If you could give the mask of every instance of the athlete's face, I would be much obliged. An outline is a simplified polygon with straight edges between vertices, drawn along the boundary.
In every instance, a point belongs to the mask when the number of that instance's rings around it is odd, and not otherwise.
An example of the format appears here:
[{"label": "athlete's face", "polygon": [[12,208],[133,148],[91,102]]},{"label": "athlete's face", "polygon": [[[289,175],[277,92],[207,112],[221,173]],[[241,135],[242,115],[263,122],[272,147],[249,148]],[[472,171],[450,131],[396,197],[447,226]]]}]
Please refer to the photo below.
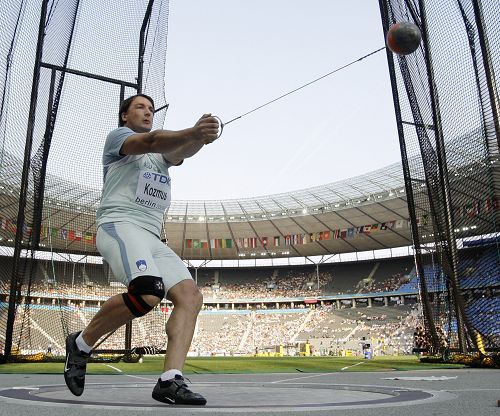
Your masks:
[{"label": "athlete's face", "polygon": [[122,113],[122,119],[127,127],[138,133],[149,132],[152,128],[152,124],[154,113],[154,109],[152,103],[145,97],[138,96],[134,98],[128,109],[125,113]]}]

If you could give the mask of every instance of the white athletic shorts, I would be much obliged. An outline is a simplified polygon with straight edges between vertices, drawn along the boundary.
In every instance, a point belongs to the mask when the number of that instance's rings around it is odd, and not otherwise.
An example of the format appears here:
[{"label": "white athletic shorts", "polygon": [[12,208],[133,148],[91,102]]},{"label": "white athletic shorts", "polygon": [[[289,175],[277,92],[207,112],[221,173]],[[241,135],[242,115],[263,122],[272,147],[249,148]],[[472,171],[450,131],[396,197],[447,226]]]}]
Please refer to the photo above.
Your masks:
[{"label": "white athletic shorts", "polygon": [[109,264],[115,277],[127,285],[134,279],[139,276],[145,275],[159,277],[163,279],[166,293],[173,286],[183,280],[193,279],[187,268],[177,254],[152,233],[134,224],[126,222],[103,223],[98,229],[96,237],[96,246],[103,257]]}]

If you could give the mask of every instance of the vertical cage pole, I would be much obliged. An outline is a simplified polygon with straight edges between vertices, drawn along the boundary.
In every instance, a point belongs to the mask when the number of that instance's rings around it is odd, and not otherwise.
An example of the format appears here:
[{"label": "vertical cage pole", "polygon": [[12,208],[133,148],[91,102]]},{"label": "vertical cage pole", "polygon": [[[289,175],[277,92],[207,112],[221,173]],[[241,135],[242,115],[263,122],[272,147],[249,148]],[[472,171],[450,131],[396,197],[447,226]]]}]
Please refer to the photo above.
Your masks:
[{"label": "vertical cage pole", "polygon": [[[417,226],[414,195],[410,170],[408,162],[407,152],[401,115],[401,111],[392,51],[386,50],[387,59],[395,112],[403,170],[405,181],[405,190],[410,220],[410,226],[414,251],[414,255],[415,267],[421,283],[420,299],[422,306],[425,321],[429,329],[433,348],[438,349],[438,340],[434,321],[432,313],[432,306],[430,302],[424,276],[424,271],[422,261],[421,244],[418,232]],[[383,26],[384,36],[389,27],[389,21],[387,0],[379,0],[379,3]]]},{"label": "vertical cage pole", "polygon": [[27,203],[27,197],[29,176],[31,163],[31,156],[33,141],[33,135],[35,123],[35,114],[37,105],[43,47],[45,35],[45,24],[49,0],[43,0],[41,7],[36,54],[33,75],[33,79],[30,106],[28,118],[21,185],[19,199],[17,222],[12,272],[10,283],[9,304],[6,328],[5,347],[5,352],[2,362],[6,362],[10,356],[12,349],[13,333],[16,307],[16,303],[21,294],[20,274],[20,261],[22,248],[23,230],[25,222],[25,211]]},{"label": "vertical cage pole", "polygon": [[500,100],[498,93],[494,69],[491,56],[491,52],[485,27],[484,17],[481,2],[481,0],[473,0],[472,2],[481,50],[486,77],[487,86],[490,98],[495,131],[498,145],[500,149]]}]

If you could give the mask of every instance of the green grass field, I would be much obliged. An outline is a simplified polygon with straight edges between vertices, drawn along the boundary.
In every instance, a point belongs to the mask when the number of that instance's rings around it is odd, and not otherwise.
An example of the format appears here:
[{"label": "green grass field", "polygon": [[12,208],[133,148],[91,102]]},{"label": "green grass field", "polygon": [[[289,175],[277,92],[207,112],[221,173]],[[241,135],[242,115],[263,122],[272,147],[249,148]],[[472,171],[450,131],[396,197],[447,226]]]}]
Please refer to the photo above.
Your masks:
[{"label": "green grass field", "polygon": [[[354,372],[396,371],[463,368],[463,365],[453,364],[441,364],[421,363],[416,356],[397,356],[392,357],[377,357],[371,360],[366,360],[361,357],[229,357],[189,358],[184,368],[184,374],[234,374],[257,373],[307,373],[338,372],[342,371]],[[145,356],[142,363],[90,363],[87,370],[87,374],[121,374],[120,371],[127,374],[158,374],[162,372],[163,357]],[[0,373],[7,374],[21,373],[26,374],[62,374],[64,363],[45,363],[13,363],[0,365]]]}]

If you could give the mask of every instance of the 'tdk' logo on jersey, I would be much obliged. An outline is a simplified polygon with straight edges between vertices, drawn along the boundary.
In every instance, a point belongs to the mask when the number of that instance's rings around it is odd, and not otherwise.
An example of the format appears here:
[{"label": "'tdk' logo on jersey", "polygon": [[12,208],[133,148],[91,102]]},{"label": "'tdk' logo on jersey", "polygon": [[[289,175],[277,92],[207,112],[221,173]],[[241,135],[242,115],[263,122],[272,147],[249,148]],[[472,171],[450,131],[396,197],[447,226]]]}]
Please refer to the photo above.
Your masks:
[{"label": "'tdk' logo on jersey", "polygon": [[152,180],[155,182],[157,182],[170,185],[171,179],[169,176],[154,172],[145,172],[143,175],[144,178],[148,180]]}]

